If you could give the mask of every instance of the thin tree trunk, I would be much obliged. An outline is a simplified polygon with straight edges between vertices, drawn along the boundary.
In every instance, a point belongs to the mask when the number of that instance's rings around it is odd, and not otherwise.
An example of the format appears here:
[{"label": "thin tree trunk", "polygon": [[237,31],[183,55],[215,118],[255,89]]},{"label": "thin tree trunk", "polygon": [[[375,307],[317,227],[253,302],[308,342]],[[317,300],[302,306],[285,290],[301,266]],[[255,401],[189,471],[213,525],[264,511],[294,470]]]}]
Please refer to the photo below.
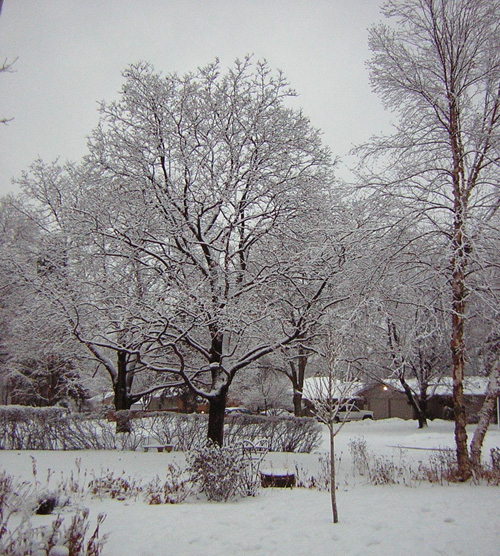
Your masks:
[{"label": "thin tree trunk", "polygon": [[452,284],[452,338],[451,342],[452,364],[453,396],[455,427],[455,434],[458,474],[462,480],[466,480],[470,477],[471,473],[467,442],[466,421],[466,415],[463,391],[463,384],[465,361],[465,343],[464,332],[465,310],[466,303],[465,298],[465,264],[462,244],[463,240],[461,229],[456,229],[455,248],[458,252],[455,256]]},{"label": "thin tree trunk", "polygon": [[425,428],[428,426],[427,419],[425,413],[419,413],[417,416],[418,424],[418,428],[421,429]]},{"label": "thin tree trunk", "polygon": [[487,393],[480,412],[480,418],[472,439],[470,447],[471,451],[471,462],[474,467],[481,467],[481,457],[483,441],[495,411],[497,400],[500,394],[500,364],[497,362],[488,382],[488,386]]},{"label": "thin tree trunk", "polygon": [[293,389],[293,397],[294,415],[301,418],[304,414],[303,406],[302,406],[305,375],[308,360],[308,356],[303,346],[300,344],[298,349],[299,353],[297,368],[292,360],[290,363],[291,367],[291,373],[288,378],[291,378]]},{"label": "thin tree trunk", "polygon": [[411,389],[405,380],[404,376],[400,375],[399,380],[403,388],[408,400],[414,411],[414,415],[418,421],[418,428],[421,429],[427,426],[427,400],[426,391],[421,392],[418,402],[415,398]]},{"label": "thin tree trunk", "polygon": [[334,437],[335,439],[334,424],[332,420],[328,425],[329,429],[330,443],[330,490],[333,521],[334,524],[338,523],[338,512],[336,498],[336,488],[335,465],[335,452]]},{"label": "thin tree trunk", "polygon": [[302,396],[304,385],[305,375],[308,357],[304,348],[302,344],[299,344],[298,372],[297,381],[297,391],[298,399],[300,403],[298,409],[298,413],[295,414],[298,416],[303,416],[304,414],[302,403]]}]

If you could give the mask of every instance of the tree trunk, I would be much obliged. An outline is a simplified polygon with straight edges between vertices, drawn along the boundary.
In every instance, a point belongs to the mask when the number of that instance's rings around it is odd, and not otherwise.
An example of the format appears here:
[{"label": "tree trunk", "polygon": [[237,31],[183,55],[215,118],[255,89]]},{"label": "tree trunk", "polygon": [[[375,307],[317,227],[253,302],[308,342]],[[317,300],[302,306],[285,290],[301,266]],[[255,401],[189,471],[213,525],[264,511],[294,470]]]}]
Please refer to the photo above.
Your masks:
[{"label": "tree trunk", "polygon": [[462,225],[461,218],[457,217],[455,224],[455,234],[453,243],[454,251],[452,286],[452,337],[451,342],[452,364],[453,396],[455,427],[455,434],[458,474],[462,480],[466,480],[470,477],[471,473],[467,442],[466,421],[466,415],[463,391],[463,384],[465,361],[465,342],[464,333],[466,298],[465,278],[466,256],[464,251]]},{"label": "tree trunk", "polygon": [[421,387],[418,403],[419,410],[417,414],[417,417],[419,425],[419,429],[426,428],[428,426],[427,421],[427,387]]},{"label": "tree trunk", "polygon": [[223,371],[220,367],[222,358],[223,336],[219,331],[213,330],[212,337],[210,358],[212,381],[212,388],[217,394],[209,399],[209,417],[207,438],[222,447],[224,438],[224,423],[225,413],[229,383],[221,385],[221,375]]},{"label": "tree trunk", "polygon": [[425,413],[420,413],[417,415],[418,427],[420,429],[422,429],[428,427],[427,420]]},{"label": "tree trunk", "polygon": [[481,455],[484,438],[495,411],[497,400],[500,394],[500,364],[497,362],[489,380],[487,393],[480,412],[480,418],[472,439],[470,447],[471,451],[471,462],[474,467],[481,467]]},{"label": "tree trunk", "polygon": [[409,402],[413,409],[415,417],[418,421],[418,428],[421,429],[427,426],[427,401],[426,388],[421,390],[420,396],[417,403],[417,401],[411,389],[405,380],[404,376],[400,375],[399,380],[403,388]]},{"label": "tree trunk", "polygon": [[463,480],[467,480],[471,475],[471,470],[467,444],[466,415],[463,392],[463,383],[466,354],[465,337],[464,330],[466,315],[466,274],[469,258],[465,224],[465,220],[467,216],[467,196],[463,165],[464,158],[460,142],[460,129],[459,114],[453,80],[451,80],[448,96],[449,107],[450,137],[450,144],[453,163],[452,175],[453,197],[454,201],[453,212],[454,216],[453,223],[451,270],[452,337],[451,343],[453,394],[455,425],[455,435],[458,475]]},{"label": "tree trunk", "polygon": [[291,368],[292,369],[290,378],[291,378],[293,389],[293,397],[294,415],[301,418],[304,414],[302,403],[303,397],[303,392],[306,368],[308,360],[308,356],[303,346],[300,344],[298,350],[299,354],[297,368],[293,362],[290,362]]},{"label": "tree trunk", "polygon": [[294,414],[296,417],[300,417],[303,415],[302,406],[302,392],[296,391],[294,388],[293,398]]},{"label": "tree trunk", "polygon": [[334,440],[335,436],[334,429],[334,424],[331,420],[328,425],[329,429],[330,443],[330,490],[333,521],[334,524],[338,523],[338,512],[336,498],[336,489],[335,466],[335,451]]},{"label": "tree trunk", "polygon": [[118,351],[117,356],[117,374],[116,379],[113,385],[114,393],[114,405],[117,413],[116,428],[116,433],[130,433],[131,431],[130,415],[129,411],[132,404],[132,401],[129,395],[127,380],[127,356],[126,352]]},{"label": "tree trunk", "polygon": [[224,423],[228,386],[222,388],[221,393],[209,400],[209,411],[208,434],[208,439],[222,447],[224,438]]}]

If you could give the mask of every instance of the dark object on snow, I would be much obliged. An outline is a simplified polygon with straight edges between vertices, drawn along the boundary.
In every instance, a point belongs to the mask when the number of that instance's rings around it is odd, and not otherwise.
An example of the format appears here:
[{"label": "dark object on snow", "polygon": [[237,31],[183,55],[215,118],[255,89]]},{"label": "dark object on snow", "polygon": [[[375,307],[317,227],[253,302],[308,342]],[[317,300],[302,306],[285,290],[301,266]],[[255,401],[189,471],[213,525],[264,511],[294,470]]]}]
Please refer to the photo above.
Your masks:
[{"label": "dark object on snow", "polygon": [[282,472],[261,472],[261,483],[263,488],[273,487],[282,488],[291,488],[296,486],[296,479],[294,473]]},{"label": "dark object on snow", "polygon": [[38,506],[34,512],[38,515],[47,515],[51,514],[57,505],[58,501],[57,496],[53,495],[46,495],[48,496],[38,499]]}]

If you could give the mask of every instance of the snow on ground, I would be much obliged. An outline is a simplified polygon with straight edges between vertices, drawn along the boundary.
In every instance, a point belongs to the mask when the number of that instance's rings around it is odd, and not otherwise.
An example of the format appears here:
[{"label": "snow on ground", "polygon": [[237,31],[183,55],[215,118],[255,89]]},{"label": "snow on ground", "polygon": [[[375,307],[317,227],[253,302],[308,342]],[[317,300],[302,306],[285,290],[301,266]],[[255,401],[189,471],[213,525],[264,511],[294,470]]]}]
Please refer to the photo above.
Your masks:
[{"label": "snow on ground", "polygon": [[[332,525],[329,493],[312,489],[264,489],[259,496],[227,503],[218,503],[194,500],[177,505],[150,506],[140,499],[122,501],[86,498],[93,519],[100,511],[108,514],[102,530],[110,534],[102,556],[242,556],[248,554],[260,556],[320,556],[332,554],[382,556],[418,556],[437,555],[497,556],[500,552],[499,488],[466,484],[443,486],[417,482],[411,485],[373,486],[362,476],[352,474],[349,446],[350,440],[364,438],[371,454],[388,457],[405,466],[427,460],[431,451],[412,449],[419,448],[453,447],[453,423],[433,421],[427,429],[419,431],[414,422],[391,419],[372,422],[348,423],[337,436],[338,472],[338,499],[340,524]],[[157,475],[161,477],[167,461],[183,462],[183,454],[95,451],[69,452],[30,452],[4,451],[0,454],[1,467],[19,479],[32,480],[32,455],[36,459],[37,477],[43,484],[49,468],[55,483],[62,472],[66,477],[76,472],[76,459],[85,481],[107,469],[146,481]],[[324,446],[316,454],[268,454],[264,467],[297,470],[302,478],[320,473],[319,459],[326,446],[326,433]],[[484,452],[488,456],[490,447],[500,446],[500,432],[495,426],[487,434]]]}]

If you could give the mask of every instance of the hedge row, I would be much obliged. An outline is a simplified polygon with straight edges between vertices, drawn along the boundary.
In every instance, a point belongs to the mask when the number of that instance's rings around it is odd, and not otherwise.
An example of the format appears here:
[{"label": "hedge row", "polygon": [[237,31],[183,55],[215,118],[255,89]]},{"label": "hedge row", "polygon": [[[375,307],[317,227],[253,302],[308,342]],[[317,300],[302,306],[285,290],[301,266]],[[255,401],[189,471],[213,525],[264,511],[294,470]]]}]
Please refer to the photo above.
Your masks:
[{"label": "hedge row", "polygon": [[[199,414],[182,414],[166,412],[149,413],[132,420],[132,432],[128,434],[115,434],[115,422],[109,422],[101,416],[73,414],[62,408],[37,408],[21,406],[0,406],[0,449],[27,450],[135,449],[150,443],[171,444],[175,450],[186,451],[205,442],[208,416]],[[271,451],[300,452],[311,452],[319,445],[321,434],[320,426],[313,419],[303,418],[275,418],[239,415],[227,417],[225,427],[225,443],[229,445],[242,440],[249,440],[253,442],[265,441]]]}]

